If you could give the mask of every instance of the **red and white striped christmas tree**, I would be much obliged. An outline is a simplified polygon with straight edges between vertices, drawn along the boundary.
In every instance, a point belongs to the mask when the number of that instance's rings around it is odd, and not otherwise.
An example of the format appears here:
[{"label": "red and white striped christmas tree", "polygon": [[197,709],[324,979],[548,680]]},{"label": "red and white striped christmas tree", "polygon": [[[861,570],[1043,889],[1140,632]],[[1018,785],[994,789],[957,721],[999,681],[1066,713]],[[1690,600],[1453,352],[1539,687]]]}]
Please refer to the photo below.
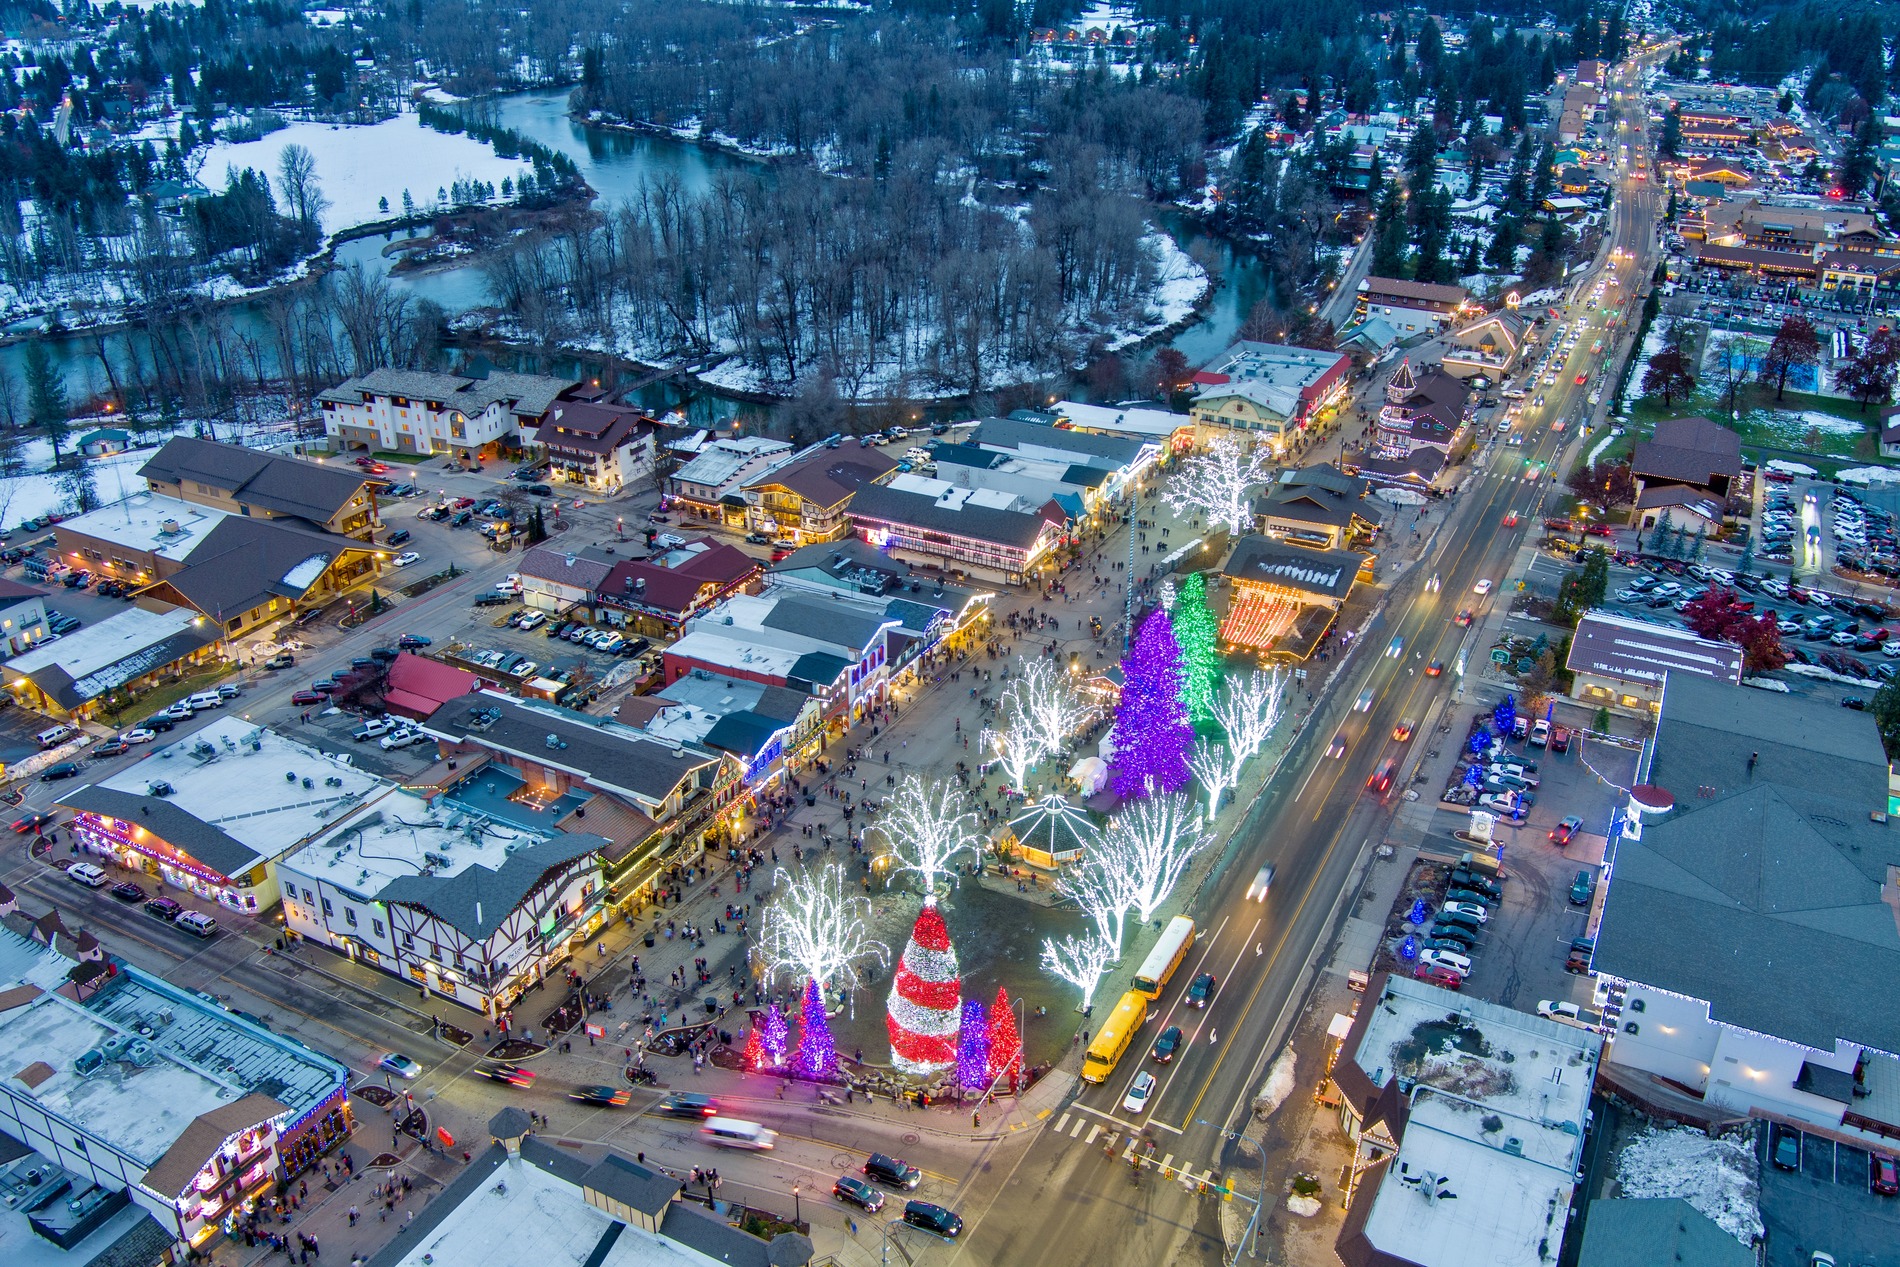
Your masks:
[{"label": "red and white striped christmas tree", "polygon": [[957,960],[943,919],[932,898],[927,898],[900,960],[888,1002],[887,1023],[895,1068],[913,1076],[927,1076],[955,1066],[960,1022],[960,978]]}]

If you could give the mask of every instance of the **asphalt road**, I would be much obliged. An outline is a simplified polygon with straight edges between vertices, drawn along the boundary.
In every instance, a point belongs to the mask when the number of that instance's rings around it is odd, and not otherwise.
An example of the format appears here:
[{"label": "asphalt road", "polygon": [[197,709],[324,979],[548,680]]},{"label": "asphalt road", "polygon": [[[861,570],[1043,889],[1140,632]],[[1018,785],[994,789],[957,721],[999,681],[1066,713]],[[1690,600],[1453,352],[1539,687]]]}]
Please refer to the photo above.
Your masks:
[{"label": "asphalt road", "polygon": [[[1461,689],[1458,656],[1472,632],[1453,621],[1459,609],[1508,600],[1510,566],[1552,487],[1549,469],[1580,432],[1574,424],[1553,431],[1551,421],[1583,419],[1595,380],[1579,386],[1570,365],[1539,410],[1525,412],[1523,446],[1489,446],[1473,458],[1473,472],[1432,542],[1429,557],[1404,575],[1356,643],[1353,663],[1341,677],[1188,912],[1203,933],[1115,1073],[1100,1087],[1085,1087],[1018,1156],[994,1159],[958,1205],[969,1224],[955,1263],[1220,1262],[1224,1258],[1215,1205],[1148,1170],[1138,1176],[1119,1158],[1132,1134],[1145,1128],[1156,1160],[1199,1173],[1223,1167],[1228,1139],[1241,1127],[1302,999],[1310,971],[1336,930],[1357,861],[1381,838],[1409,778],[1414,750],[1433,747],[1440,707]],[[1624,173],[1606,245],[1623,255],[1619,311],[1629,311],[1654,262],[1656,194],[1634,175],[1645,166],[1641,96],[1632,68],[1616,81],[1629,92],[1613,108],[1630,120],[1633,160]],[[1156,1071],[1160,1083],[1139,1119],[1120,1110],[1127,1085],[1143,1067]],[[1220,976],[1219,993],[1205,1012],[1181,1003],[1188,980],[1204,970]],[[1187,1039],[1171,1065],[1152,1064],[1147,1051],[1160,1030],[1178,1023]],[[1263,904],[1244,894],[1259,865],[1275,864],[1274,885]],[[1382,795],[1367,783],[1386,759],[1398,759],[1400,775]],[[1607,319],[1598,304],[1575,353],[1582,358]],[[1573,292],[1585,297],[1607,261],[1601,256]],[[1402,719],[1422,728],[1408,743],[1390,737]],[[1341,758],[1324,756],[1335,733],[1349,740]],[[1367,685],[1375,692],[1367,712],[1352,707]],[[1237,1192],[1252,1197],[1246,1175],[1234,1175]],[[1487,597],[1473,591],[1486,578],[1495,586]],[[1440,677],[1424,671],[1433,660],[1446,666]]]}]

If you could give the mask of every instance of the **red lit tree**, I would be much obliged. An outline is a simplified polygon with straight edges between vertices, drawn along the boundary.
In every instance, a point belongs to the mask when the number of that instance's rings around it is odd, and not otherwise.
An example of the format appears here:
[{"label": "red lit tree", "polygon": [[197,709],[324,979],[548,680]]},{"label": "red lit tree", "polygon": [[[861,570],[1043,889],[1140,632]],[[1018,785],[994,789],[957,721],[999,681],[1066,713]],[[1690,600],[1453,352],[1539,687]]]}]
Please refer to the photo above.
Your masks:
[{"label": "red lit tree", "polygon": [[887,1028],[892,1045],[893,1063],[901,1072],[924,1077],[956,1065],[960,1022],[960,979],[957,959],[944,922],[933,898],[927,898],[900,960],[887,1005]]},{"label": "red lit tree", "polygon": [[989,1015],[988,1076],[992,1082],[1007,1071],[1013,1088],[1021,1078],[1021,1040],[1014,1012],[1005,988],[1000,986]]}]

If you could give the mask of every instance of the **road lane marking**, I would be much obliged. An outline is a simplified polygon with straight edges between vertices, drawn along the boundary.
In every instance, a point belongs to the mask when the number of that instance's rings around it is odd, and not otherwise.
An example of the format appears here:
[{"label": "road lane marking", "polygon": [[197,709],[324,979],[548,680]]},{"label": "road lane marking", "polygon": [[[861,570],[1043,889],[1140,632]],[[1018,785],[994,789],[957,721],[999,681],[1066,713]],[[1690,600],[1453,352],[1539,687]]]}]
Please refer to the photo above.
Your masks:
[{"label": "road lane marking", "polygon": [[1085,1141],[1086,1144],[1092,1145],[1101,1132],[1103,1128],[1100,1124],[1093,1124]]},{"label": "road lane marking", "polygon": [[1064,1113],[1062,1117],[1056,1122],[1054,1129],[1058,1132],[1063,1131],[1067,1126],[1072,1116],[1068,1113]]}]

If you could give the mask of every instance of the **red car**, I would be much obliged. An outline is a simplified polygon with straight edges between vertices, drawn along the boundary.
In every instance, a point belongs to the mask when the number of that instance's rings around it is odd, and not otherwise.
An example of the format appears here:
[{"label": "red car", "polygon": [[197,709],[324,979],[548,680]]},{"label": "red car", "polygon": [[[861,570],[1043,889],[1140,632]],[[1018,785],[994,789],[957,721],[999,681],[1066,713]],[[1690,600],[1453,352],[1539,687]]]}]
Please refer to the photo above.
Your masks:
[{"label": "red car", "polygon": [[327,702],[327,697],[317,692],[309,690],[301,690],[294,693],[290,700],[294,706],[304,706],[321,704]]},{"label": "red car", "polygon": [[14,821],[11,828],[17,833],[23,834],[37,830],[51,823],[54,819],[55,815],[51,813],[32,813]]},{"label": "red car", "polygon": [[1458,612],[1454,623],[1460,627],[1467,627],[1471,625],[1473,621],[1473,614],[1470,609],[1463,609]]},{"label": "red car", "polygon": [[453,507],[458,510],[472,507],[475,503],[475,498],[465,496],[454,500]]},{"label": "red car", "polygon": [[1870,1186],[1875,1193],[1889,1196],[1900,1195],[1900,1168],[1894,1158],[1876,1153],[1871,1155],[1870,1172]]},{"label": "red car", "polygon": [[1587,373],[1580,373],[1575,380],[1576,385],[1584,385],[1587,381]]},{"label": "red car", "polygon": [[1416,979],[1455,990],[1460,989],[1464,979],[1462,975],[1448,968],[1442,966],[1421,964],[1414,968],[1413,974]]}]

